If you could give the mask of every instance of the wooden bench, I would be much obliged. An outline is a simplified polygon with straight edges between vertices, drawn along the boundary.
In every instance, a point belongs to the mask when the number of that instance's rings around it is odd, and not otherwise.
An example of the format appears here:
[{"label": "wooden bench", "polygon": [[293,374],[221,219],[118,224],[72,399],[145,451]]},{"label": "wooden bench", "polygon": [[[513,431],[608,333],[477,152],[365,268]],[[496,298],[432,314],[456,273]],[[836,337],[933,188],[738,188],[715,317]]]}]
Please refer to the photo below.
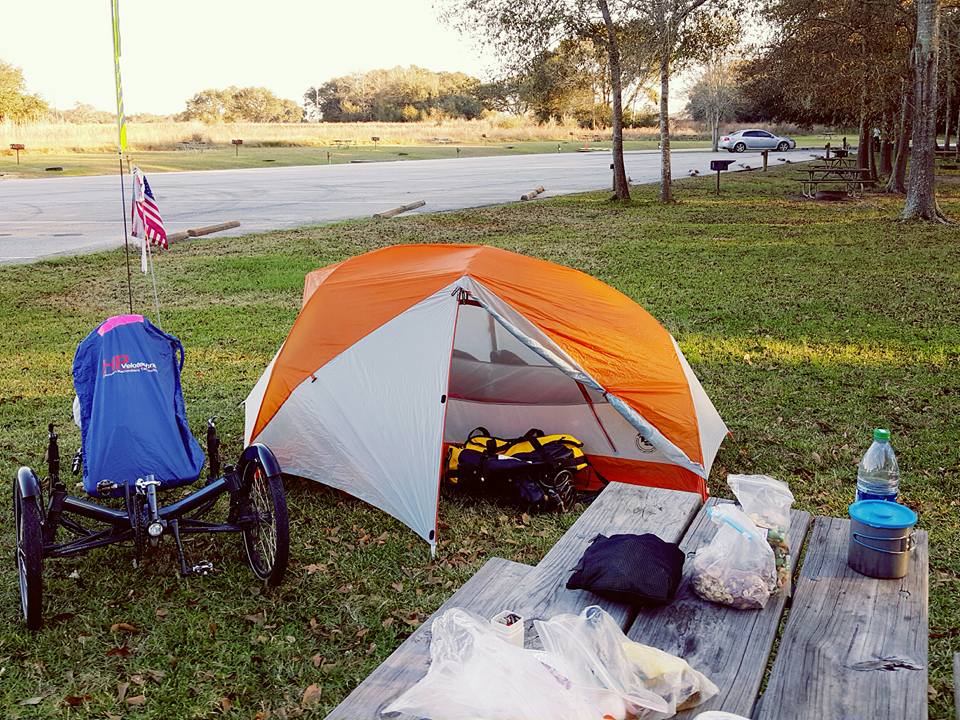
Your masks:
[{"label": "wooden bench", "polygon": [[[611,483],[534,568],[493,557],[328,716],[337,720],[379,720],[380,710],[424,675],[429,665],[430,626],[436,616],[451,607],[463,607],[486,617],[508,608],[527,618],[527,648],[539,648],[539,640],[531,631],[532,621],[565,612],[577,613],[593,603],[604,607],[632,639],[682,656],[719,686],[720,693],[702,706],[676,717],[686,720],[707,709],[720,709],[761,720],[816,718],[843,720],[922,720],[927,717],[927,535],[919,530],[909,575],[902,580],[878,580],[859,575],[845,565],[849,522],[834,518],[816,518],[808,547],[800,558],[811,517],[803,511],[792,511],[790,537],[793,567],[801,567],[786,624],[782,617],[791,604],[789,591],[773,596],[762,611],[740,611],[703,601],[690,590],[688,567],[675,600],[665,607],[638,609],[564,587],[571,570],[595,534],[652,532],[669,541],[679,542],[688,556],[711,540],[717,529],[705,512],[716,499],[701,508],[699,495]],[[770,671],[766,692],[757,700],[765,672]]]}]

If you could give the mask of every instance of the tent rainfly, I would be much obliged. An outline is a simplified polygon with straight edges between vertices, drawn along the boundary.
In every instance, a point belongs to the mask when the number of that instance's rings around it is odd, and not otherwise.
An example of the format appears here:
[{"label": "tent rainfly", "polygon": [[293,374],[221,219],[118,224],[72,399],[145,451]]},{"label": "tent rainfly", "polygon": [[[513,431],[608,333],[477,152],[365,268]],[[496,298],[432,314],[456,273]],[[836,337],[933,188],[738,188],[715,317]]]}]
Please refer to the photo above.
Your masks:
[{"label": "tent rainfly", "polygon": [[406,245],[379,249],[315,271],[306,276],[302,308],[289,335],[245,401],[245,441],[267,443],[286,472],[336,487],[391,514],[435,547],[439,490],[445,443],[463,442],[471,429],[482,425],[500,437],[520,436],[531,427],[578,436],[593,466],[605,479],[707,494],[706,480],[718,448],[728,431],[670,333],[632,299],[587,274],[548,262],[483,245]]}]

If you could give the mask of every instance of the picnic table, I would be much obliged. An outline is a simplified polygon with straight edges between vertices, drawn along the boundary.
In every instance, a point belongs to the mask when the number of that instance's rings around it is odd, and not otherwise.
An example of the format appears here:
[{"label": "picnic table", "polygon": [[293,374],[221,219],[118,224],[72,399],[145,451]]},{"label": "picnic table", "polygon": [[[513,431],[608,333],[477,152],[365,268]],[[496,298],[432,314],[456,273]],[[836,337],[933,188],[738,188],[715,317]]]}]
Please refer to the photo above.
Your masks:
[{"label": "picnic table", "polygon": [[[810,165],[799,170],[801,175],[798,179],[801,184],[801,192],[806,197],[814,197],[818,188],[822,185],[843,187],[852,198],[863,194],[865,187],[874,185],[875,181],[865,177],[866,169],[833,163],[826,164]],[[803,173],[807,173],[807,177],[802,177]]]},{"label": "picnic table", "polygon": [[[846,720],[926,719],[927,715],[927,533],[918,531],[909,575],[901,580],[878,580],[857,574],[846,565],[849,520],[791,512],[790,542],[794,572],[800,566],[794,589],[771,597],[763,611],[741,611],[703,601],[691,590],[688,563],[675,601],[662,608],[637,608],[564,587],[573,567],[596,534],[654,533],[690,554],[710,541],[717,529],[705,512],[717,499],[705,503],[695,494],[611,482],[535,567],[493,557],[329,714],[328,720],[378,720],[382,709],[426,674],[429,664],[430,627],[434,619],[451,607],[461,607],[488,618],[507,608],[526,618],[526,647],[540,647],[531,621],[599,605],[611,614],[630,638],[681,656],[720,687],[718,695],[697,708],[675,716],[687,720],[708,709],[723,710],[759,720],[842,718]],[[766,692],[758,693],[769,667]]]}]

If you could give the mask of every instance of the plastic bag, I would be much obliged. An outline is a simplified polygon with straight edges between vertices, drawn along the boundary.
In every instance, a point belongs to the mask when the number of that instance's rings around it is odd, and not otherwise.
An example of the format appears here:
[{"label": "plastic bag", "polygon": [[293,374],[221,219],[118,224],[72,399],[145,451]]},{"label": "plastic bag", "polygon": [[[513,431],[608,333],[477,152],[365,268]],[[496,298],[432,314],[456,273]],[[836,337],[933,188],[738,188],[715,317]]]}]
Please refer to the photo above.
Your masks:
[{"label": "plastic bag", "polygon": [[644,681],[623,647],[629,641],[615,621],[597,605],[586,608],[580,615],[561,614],[547,621],[535,621],[535,629],[543,644],[544,651],[553,657],[562,658],[566,674],[577,685],[590,690],[612,691],[624,704],[623,711],[611,716],[650,719],[671,717],[676,709],[663,698],[646,688]]},{"label": "plastic bag", "polygon": [[[629,707],[642,712],[667,710],[668,705],[662,698],[641,688],[627,695],[616,683],[604,684],[589,670],[577,651],[572,657],[524,649],[508,644],[496,634],[489,621],[455,607],[436,619],[432,625],[431,664],[425,677],[389,705],[383,713],[400,712],[413,717],[427,717],[439,720],[600,720],[625,720]],[[646,719],[666,716],[649,714],[637,716]],[[597,652],[583,648],[594,659]],[[613,650],[622,657],[622,651],[618,645]],[[612,676],[620,677],[620,671],[614,668]]]},{"label": "plastic bag", "polygon": [[694,591],[705,599],[740,609],[759,609],[764,607],[769,597],[777,588],[777,580],[774,553],[767,541],[766,536],[744,512],[732,504],[713,505],[707,512],[711,520],[720,526],[713,540],[706,546],[697,551],[691,565],[691,580]]},{"label": "plastic bag", "polygon": [[628,640],[623,645],[627,656],[644,678],[645,687],[663,697],[674,710],[678,712],[694,708],[717,694],[719,690],[706,676],[695,670],[683,659],[656,648]]},{"label": "plastic bag", "polygon": [[790,523],[790,510],[795,498],[786,483],[764,475],[728,475],[728,484],[744,511],[758,527],[766,530],[768,541],[774,552],[779,587],[784,588],[788,586],[791,576],[791,562],[788,542]]}]

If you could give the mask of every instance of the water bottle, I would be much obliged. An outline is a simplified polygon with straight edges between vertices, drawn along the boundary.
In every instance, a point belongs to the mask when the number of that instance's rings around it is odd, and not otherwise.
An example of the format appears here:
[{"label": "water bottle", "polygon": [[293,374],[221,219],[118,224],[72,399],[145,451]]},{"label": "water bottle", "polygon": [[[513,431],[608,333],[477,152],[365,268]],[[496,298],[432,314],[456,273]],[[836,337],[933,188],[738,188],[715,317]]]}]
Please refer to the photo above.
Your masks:
[{"label": "water bottle", "polygon": [[900,474],[896,457],[890,442],[890,430],[878,428],[874,430],[873,442],[859,463],[857,474],[857,493],[856,500],[874,500],[897,501]]}]

